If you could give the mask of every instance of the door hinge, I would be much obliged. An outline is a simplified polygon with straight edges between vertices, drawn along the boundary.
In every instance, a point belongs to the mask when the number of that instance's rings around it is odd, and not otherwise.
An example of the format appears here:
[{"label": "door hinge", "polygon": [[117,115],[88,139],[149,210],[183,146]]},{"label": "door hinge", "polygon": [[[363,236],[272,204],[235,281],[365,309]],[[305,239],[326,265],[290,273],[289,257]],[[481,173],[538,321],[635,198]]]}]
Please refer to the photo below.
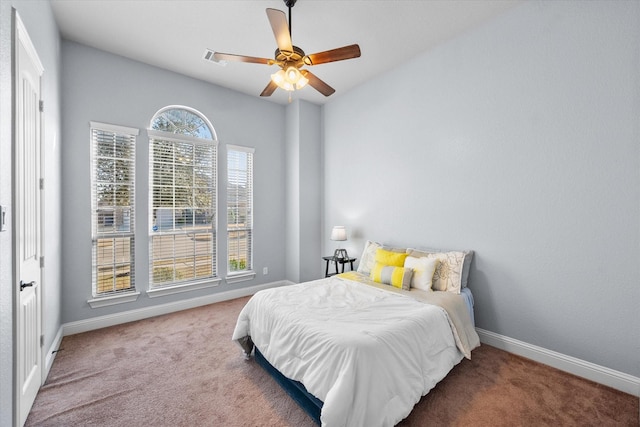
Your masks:
[{"label": "door hinge", "polygon": [[40,268],[44,268],[44,262],[45,264],[44,256],[41,256],[40,259]]},{"label": "door hinge", "polygon": [[40,178],[39,181],[39,189],[42,190],[44,189],[44,178]]},{"label": "door hinge", "polygon": [[44,102],[45,101],[41,100],[39,102],[39,110],[40,112],[44,112]]},{"label": "door hinge", "polygon": [[44,345],[44,337],[45,339],[44,335],[40,335],[40,346],[43,347]]}]

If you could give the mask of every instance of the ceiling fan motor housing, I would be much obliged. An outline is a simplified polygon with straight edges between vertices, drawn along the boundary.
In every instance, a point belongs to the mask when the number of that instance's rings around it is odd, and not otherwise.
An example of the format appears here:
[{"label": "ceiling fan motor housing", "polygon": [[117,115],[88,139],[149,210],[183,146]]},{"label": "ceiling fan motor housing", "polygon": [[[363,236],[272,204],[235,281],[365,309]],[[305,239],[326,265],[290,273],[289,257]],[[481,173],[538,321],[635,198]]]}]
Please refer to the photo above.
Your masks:
[{"label": "ceiling fan motor housing", "polygon": [[287,65],[293,65],[299,68],[299,67],[303,65],[302,61],[305,56],[304,51],[300,48],[296,46],[292,46],[293,48],[293,52],[284,51],[279,49],[276,49],[274,54],[276,61],[285,63]]}]

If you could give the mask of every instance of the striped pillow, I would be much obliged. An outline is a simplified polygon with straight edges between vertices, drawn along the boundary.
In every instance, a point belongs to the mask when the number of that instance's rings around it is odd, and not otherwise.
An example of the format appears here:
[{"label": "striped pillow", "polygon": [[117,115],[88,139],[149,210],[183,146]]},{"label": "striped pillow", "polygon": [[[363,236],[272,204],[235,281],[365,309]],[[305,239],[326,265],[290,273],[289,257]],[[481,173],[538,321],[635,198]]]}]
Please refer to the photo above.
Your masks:
[{"label": "striped pillow", "polygon": [[376,263],[370,274],[371,279],[376,282],[386,284],[400,289],[409,290],[410,288],[413,271],[411,268],[407,268],[390,266],[379,263]]}]

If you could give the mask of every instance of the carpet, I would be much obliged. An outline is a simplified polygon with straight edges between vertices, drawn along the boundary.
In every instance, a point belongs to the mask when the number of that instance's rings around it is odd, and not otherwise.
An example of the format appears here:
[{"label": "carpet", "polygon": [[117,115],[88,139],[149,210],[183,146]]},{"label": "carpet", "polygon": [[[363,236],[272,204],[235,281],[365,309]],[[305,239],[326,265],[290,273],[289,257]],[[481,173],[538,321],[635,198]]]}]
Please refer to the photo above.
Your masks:
[{"label": "carpet", "polygon": [[[46,382],[37,396],[25,426],[264,426],[303,427],[316,425],[253,359],[245,360],[238,345],[230,340],[237,316],[248,298],[241,298],[143,320],[64,337]],[[464,360],[426,396],[421,399],[412,412],[399,426],[638,426],[639,403],[638,398],[485,345],[472,352],[472,360]]]}]

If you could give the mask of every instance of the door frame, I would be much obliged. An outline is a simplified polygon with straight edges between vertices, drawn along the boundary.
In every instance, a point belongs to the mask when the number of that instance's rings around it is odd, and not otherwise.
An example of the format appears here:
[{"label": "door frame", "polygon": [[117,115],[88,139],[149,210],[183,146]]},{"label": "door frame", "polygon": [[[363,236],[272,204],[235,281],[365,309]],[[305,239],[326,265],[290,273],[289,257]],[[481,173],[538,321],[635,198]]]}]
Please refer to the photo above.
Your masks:
[{"label": "door frame", "polygon": [[[39,72],[39,83],[40,103],[43,98],[43,84],[44,68],[27,30],[16,9],[12,8],[13,33],[12,54],[13,67],[12,90],[12,112],[13,116],[12,125],[12,226],[13,242],[12,247],[13,269],[14,321],[13,327],[15,340],[13,348],[14,416],[14,424],[20,426],[27,420],[21,420],[21,412],[22,396],[20,380],[20,328],[20,282],[21,278],[20,231],[18,221],[20,221],[20,200],[18,175],[22,168],[18,161],[18,145],[19,141],[18,116],[18,105],[20,74],[20,45],[22,45]],[[38,138],[38,173],[40,180],[38,194],[40,209],[38,221],[40,232],[38,239],[38,254],[40,266],[37,288],[37,346],[39,353],[37,362],[40,366],[40,374],[37,378],[40,388],[45,381],[45,371],[44,366],[46,355],[44,348],[42,323],[43,319],[43,310],[42,306],[44,274],[43,264],[44,224],[44,195],[42,183],[44,162],[42,157],[44,141],[44,115],[41,106],[38,116],[39,127]]]}]

